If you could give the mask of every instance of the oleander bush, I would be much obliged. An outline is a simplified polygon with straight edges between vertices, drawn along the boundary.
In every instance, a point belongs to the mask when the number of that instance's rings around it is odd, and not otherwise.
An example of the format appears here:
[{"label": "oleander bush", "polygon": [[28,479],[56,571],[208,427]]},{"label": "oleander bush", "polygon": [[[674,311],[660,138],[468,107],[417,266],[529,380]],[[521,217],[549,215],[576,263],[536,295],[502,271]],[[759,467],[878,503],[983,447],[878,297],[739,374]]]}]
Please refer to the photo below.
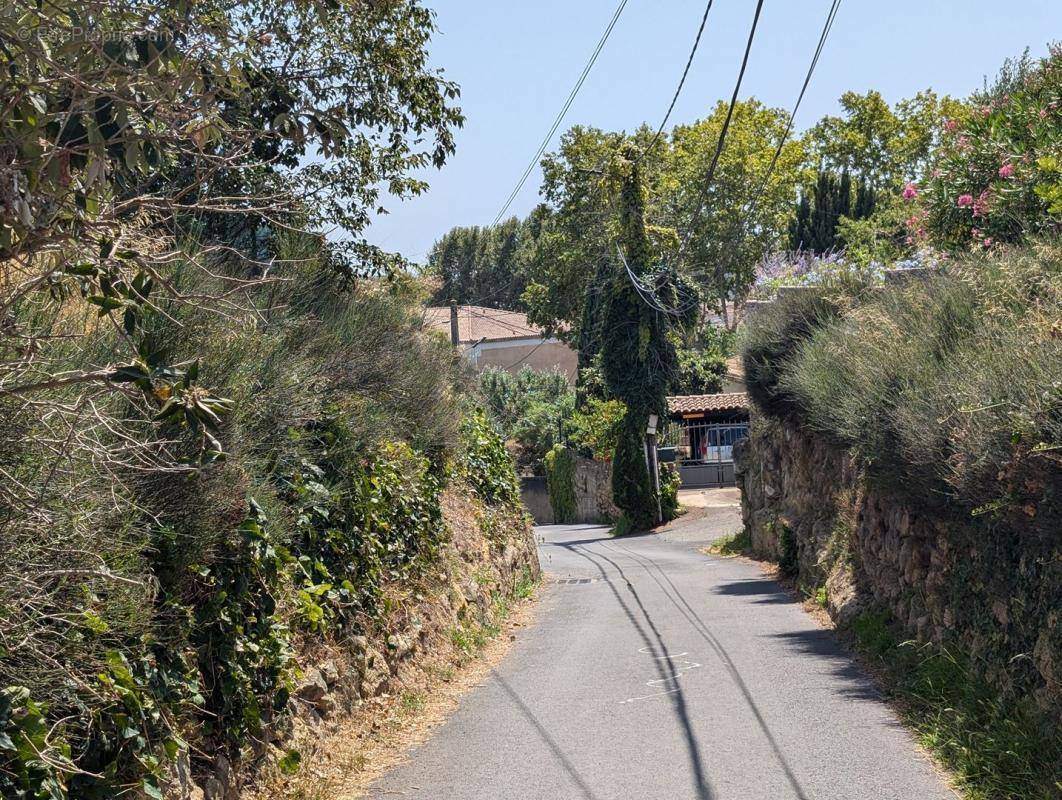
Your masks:
[{"label": "oleander bush", "polygon": [[916,235],[923,234],[949,249],[989,248],[996,243],[1018,243],[1032,236],[1055,235],[1062,227],[1062,46],[1055,44],[1046,57],[1035,61],[1026,56],[1007,62],[994,84],[975,94],[960,116],[947,120],[933,163],[922,187],[909,186],[905,196],[920,194],[923,208],[912,215],[911,225]]}]

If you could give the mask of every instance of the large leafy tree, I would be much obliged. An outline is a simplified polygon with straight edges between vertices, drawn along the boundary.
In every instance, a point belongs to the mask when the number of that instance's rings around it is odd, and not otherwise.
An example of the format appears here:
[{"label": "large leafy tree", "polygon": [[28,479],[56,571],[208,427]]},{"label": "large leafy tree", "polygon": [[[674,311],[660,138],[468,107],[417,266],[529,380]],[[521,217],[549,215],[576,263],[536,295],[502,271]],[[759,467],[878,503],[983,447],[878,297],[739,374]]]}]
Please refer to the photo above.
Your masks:
[{"label": "large leafy tree", "polygon": [[428,257],[427,272],[441,281],[431,300],[436,303],[445,303],[451,300],[463,303],[510,309],[522,309],[520,299],[525,283],[525,270],[521,262],[534,231],[534,214],[523,222],[515,217],[491,227],[454,227],[435,243]]},{"label": "large leafy tree", "polygon": [[807,138],[812,161],[819,166],[838,172],[846,171],[878,189],[897,188],[905,181],[919,177],[923,173],[938,139],[943,120],[955,112],[960,104],[947,96],[941,97],[929,89],[890,106],[880,93],[872,90],[865,93],[846,92],[839,98],[842,114],[824,116],[808,133]]},{"label": "large leafy tree", "polygon": [[752,99],[737,103],[712,183],[705,188],[704,179],[726,116],[727,104],[720,102],[706,119],[688,126],[678,126],[673,131],[659,188],[655,214],[678,228],[681,242],[679,266],[692,276],[706,298],[725,316],[727,300],[744,301],[754,280],[756,264],[784,239],[805,157],[804,147],[799,140],[786,141],[769,176],[767,171],[779,141],[786,130],[787,114]]},{"label": "large leafy tree", "polygon": [[656,516],[655,491],[646,465],[643,442],[649,415],[656,414],[662,418],[666,412],[666,392],[675,379],[678,364],[675,346],[669,332],[668,315],[650,306],[636,287],[635,281],[643,281],[657,287],[657,296],[663,303],[676,304],[674,285],[658,269],[659,256],[652,244],[645,223],[645,193],[635,149],[627,144],[612,164],[622,183],[619,199],[618,254],[607,286],[600,322],[601,365],[610,396],[623,402],[626,410],[617,440],[612,480],[613,498],[635,529],[650,527]]},{"label": "large leafy tree", "polygon": [[[625,143],[643,149],[652,135],[645,127],[631,136],[590,127],[575,126],[563,135],[558,150],[543,159],[542,207],[536,210],[537,230],[529,240],[526,262],[528,281],[523,300],[533,321],[549,329],[568,327],[573,341],[579,341],[587,293],[600,293],[602,281],[614,259],[618,224],[616,201],[618,186],[614,166],[616,155]],[[659,174],[660,162],[658,149],[641,161],[642,178],[651,184]]]},{"label": "large leafy tree", "polygon": [[[384,270],[396,262],[366,243],[361,235],[384,188],[399,196],[424,190],[423,182],[409,177],[410,169],[443,162],[453,148],[452,129],[461,122],[456,87],[427,66],[426,46],[433,29],[433,15],[416,0],[377,3],[300,1],[288,4],[249,2],[30,2],[14,1],[0,9],[0,66],[6,76],[0,126],[0,394],[31,404],[39,393],[83,385],[91,393],[122,392],[145,416],[193,428],[210,442],[224,404],[199,385],[194,360],[175,364],[146,331],[144,319],[180,302],[212,307],[220,314],[262,313],[254,298],[283,303],[286,265],[268,247],[242,247],[237,267],[230,263],[235,247],[217,232],[217,220],[251,218],[257,232],[339,226],[347,231],[346,263],[363,270]],[[86,309],[122,334],[114,351],[70,355],[76,341],[92,341],[92,327],[82,320]],[[273,284],[276,292],[251,293],[253,284]]]}]

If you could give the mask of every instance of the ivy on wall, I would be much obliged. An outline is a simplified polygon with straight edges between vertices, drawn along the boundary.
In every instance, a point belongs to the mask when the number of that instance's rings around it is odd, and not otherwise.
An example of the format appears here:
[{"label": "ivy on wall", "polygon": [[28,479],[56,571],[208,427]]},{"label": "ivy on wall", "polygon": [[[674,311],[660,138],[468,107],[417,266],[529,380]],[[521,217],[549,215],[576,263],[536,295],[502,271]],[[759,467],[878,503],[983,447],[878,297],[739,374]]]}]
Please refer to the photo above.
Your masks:
[{"label": "ivy on wall", "polygon": [[547,488],[555,522],[561,524],[574,522],[576,518],[575,473],[575,457],[572,451],[558,443],[546,454],[545,461]]}]

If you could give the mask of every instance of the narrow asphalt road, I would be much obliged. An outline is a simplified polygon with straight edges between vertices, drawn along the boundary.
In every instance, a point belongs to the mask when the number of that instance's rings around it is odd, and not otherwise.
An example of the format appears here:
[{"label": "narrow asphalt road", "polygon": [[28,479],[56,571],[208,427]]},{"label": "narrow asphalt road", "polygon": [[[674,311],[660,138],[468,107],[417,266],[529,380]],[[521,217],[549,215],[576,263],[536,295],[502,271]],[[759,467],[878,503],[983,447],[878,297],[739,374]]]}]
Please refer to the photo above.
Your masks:
[{"label": "narrow asphalt road", "polygon": [[367,796],[459,800],[686,800],[944,800],[955,797],[829,630],[822,630],[794,600],[747,562],[704,556],[698,548],[720,534],[718,521],[705,514],[664,534],[612,540],[601,526],[539,526],[541,560],[548,577],[534,625],[521,634],[500,666],[462,700],[461,706],[431,739],[412,752],[408,763],[379,780]]}]

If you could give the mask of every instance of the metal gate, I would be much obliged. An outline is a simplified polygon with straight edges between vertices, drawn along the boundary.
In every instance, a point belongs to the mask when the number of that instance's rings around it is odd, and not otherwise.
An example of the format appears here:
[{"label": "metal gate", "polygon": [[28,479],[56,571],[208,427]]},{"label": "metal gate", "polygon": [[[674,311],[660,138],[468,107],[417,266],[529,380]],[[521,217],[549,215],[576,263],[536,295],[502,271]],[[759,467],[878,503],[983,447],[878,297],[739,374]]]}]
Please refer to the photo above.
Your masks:
[{"label": "metal gate", "polygon": [[682,488],[705,488],[735,485],[733,454],[733,444],[748,435],[748,422],[705,422],[696,418],[672,421],[664,435],[664,444],[675,447]]}]

